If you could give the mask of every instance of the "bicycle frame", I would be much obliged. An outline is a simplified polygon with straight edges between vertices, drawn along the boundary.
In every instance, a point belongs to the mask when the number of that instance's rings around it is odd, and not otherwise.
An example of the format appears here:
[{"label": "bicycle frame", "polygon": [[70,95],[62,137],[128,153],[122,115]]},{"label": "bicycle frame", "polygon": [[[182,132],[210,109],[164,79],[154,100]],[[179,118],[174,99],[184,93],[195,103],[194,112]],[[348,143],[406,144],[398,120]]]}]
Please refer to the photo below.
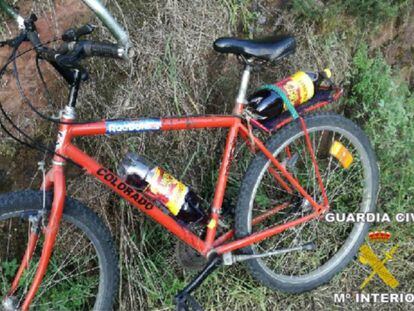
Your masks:
[{"label": "bicycle frame", "polygon": [[[172,233],[205,256],[212,250],[216,235],[217,225],[226,187],[227,179],[236,143],[236,139],[239,134],[247,140],[249,134],[247,129],[241,122],[240,118],[236,116],[202,116],[198,117],[168,118],[158,119],[148,118],[126,121],[106,121],[82,125],[63,125],[60,132],[61,141],[60,154],[72,160],[83,168],[91,175],[95,177],[126,200],[159,223]],[[208,128],[228,128],[229,132],[219,173],[214,199],[212,205],[212,212],[210,221],[207,227],[207,235],[204,241],[181,225],[173,218],[158,208],[154,202],[143,194],[135,190],[114,173],[74,146],[71,142],[74,138],[82,136],[109,135],[134,132],[155,131],[164,131],[205,129]],[[264,230],[261,235],[253,235],[238,241],[223,245],[216,245],[215,252],[221,254],[249,245],[275,234],[274,230]],[[314,201],[284,167],[272,156],[272,163],[301,194],[319,211],[322,207]],[[63,184],[56,184],[56,174],[61,174],[61,170],[54,171],[63,164],[62,160],[55,159],[54,169],[48,174],[47,182],[45,186],[47,190],[52,190],[52,182],[55,182],[55,196],[59,197],[65,192]],[[259,150],[270,156],[270,153],[259,139],[254,138]],[[305,217],[297,224],[309,219]],[[58,180],[64,180],[64,176],[60,176]],[[287,229],[295,224],[290,224]]]},{"label": "bicycle frame", "polygon": [[[68,158],[108,187],[161,225],[184,242],[206,257],[213,253],[220,255],[254,244],[319,216],[329,207],[324,191],[324,186],[320,182],[321,192],[324,196],[323,206],[316,202],[265,146],[261,140],[254,136],[242,121],[242,115],[251,68],[250,64],[246,64],[239,92],[232,115],[215,115],[184,117],[154,118],[141,118],[133,120],[112,120],[83,124],[70,124],[74,118],[74,110],[79,84],[72,85],[69,105],[65,109],[59,131],[52,168],[47,174],[41,189],[48,191],[53,191],[54,195],[48,225],[44,231],[45,241],[37,270],[33,282],[22,306],[22,311],[28,309],[45,275],[59,228],[60,222],[63,212],[66,193],[66,180],[64,167]],[[210,219],[207,226],[206,236],[204,240],[179,223],[171,216],[160,209],[154,201],[129,185],[114,173],[97,162],[91,157],[76,147],[72,142],[76,137],[86,137],[102,135],[113,135],[144,132],[210,129],[227,128],[228,132],[212,205]],[[291,192],[295,190],[301,194],[313,207],[313,211],[307,215],[278,226],[274,226],[239,239],[229,241],[234,235],[235,231],[231,230],[217,238],[217,228],[231,164],[238,136],[242,138],[253,152],[260,151],[271,161],[272,166],[269,171],[286,191]],[[27,250],[9,293],[9,297],[15,292],[21,275],[32,255],[38,236],[33,232],[30,237]],[[286,202],[253,219],[251,223],[256,224],[285,208],[290,204]],[[304,120],[300,118],[301,124],[307,138],[309,138]],[[312,147],[308,143],[308,149],[314,159]],[[316,172],[318,173],[317,163],[314,162]]]}]

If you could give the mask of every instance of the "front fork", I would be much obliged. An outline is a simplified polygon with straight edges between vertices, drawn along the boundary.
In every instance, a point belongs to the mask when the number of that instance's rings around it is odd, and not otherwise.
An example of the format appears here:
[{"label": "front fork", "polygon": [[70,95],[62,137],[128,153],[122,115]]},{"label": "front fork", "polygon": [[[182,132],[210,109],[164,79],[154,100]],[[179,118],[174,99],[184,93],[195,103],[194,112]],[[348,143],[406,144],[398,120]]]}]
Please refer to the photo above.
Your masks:
[{"label": "front fork", "polygon": [[64,171],[64,164],[60,158],[59,161],[54,161],[52,170],[46,175],[46,179],[43,181],[42,190],[51,190],[53,185],[54,193],[52,207],[49,215],[47,227],[43,230],[36,229],[31,231],[27,248],[22,260],[22,262],[15,277],[7,298],[13,295],[16,291],[21,278],[24,272],[27,268],[32,257],[40,234],[44,233],[44,243],[41,256],[39,262],[33,281],[21,307],[23,311],[29,310],[30,305],[34,298],[41,284],[46,273],[55,243],[59,228],[64,208],[64,204],[66,195],[66,187]]}]

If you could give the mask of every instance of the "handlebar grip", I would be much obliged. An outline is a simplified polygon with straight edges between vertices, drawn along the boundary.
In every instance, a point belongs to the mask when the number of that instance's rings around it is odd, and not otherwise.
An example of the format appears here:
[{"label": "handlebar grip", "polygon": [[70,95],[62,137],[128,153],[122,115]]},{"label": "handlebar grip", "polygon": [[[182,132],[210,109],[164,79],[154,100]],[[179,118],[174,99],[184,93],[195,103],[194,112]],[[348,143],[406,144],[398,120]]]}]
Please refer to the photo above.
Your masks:
[{"label": "handlebar grip", "polygon": [[65,31],[63,35],[62,36],[62,40],[68,42],[77,41],[83,36],[91,34],[94,30],[95,26],[90,24],[86,24],[79,28],[71,28]]},{"label": "handlebar grip", "polygon": [[51,62],[56,62],[60,67],[70,68],[75,67],[79,65],[79,61],[86,57],[94,57],[92,56],[104,57],[117,58],[122,59],[124,56],[124,49],[115,44],[97,42],[89,41],[81,41],[79,42],[66,42],[60,46],[57,50],[52,49],[48,49],[44,47],[38,51],[40,57]]},{"label": "handlebar grip", "polygon": [[115,44],[105,43],[98,42],[86,41],[84,45],[84,51],[86,56],[89,57],[95,56],[102,57],[118,58],[121,59],[124,57],[125,50],[122,48]]}]

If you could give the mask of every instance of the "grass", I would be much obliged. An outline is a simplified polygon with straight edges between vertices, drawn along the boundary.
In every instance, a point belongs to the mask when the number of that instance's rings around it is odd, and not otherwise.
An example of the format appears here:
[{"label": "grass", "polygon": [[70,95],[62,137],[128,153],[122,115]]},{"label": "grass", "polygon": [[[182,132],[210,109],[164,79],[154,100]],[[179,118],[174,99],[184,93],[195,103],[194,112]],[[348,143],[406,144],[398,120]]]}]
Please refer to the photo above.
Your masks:
[{"label": "grass", "polygon": [[[38,310],[58,310],[75,310],[83,308],[84,306],[88,304],[88,297],[92,296],[91,289],[96,282],[96,278],[86,275],[69,282],[64,281],[50,288],[35,302]],[[0,270],[1,275],[0,280],[0,293],[7,293],[10,289],[11,280],[13,280],[20,265],[20,261],[14,259],[10,261],[1,261]],[[22,288],[27,288],[28,284],[30,284],[36,270],[36,265],[32,265],[29,269],[25,271],[20,280],[19,286]],[[56,275],[56,279],[64,280],[66,276],[64,272],[59,270],[59,264],[52,258],[50,264],[48,273],[45,278],[49,277],[51,275]],[[38,292],[43,292],[43,288],[41,287]],[[77,299],[73,299],[73,297],[77,297]]]},{"label": "grass", "polygon": [[[413,141],[414,127],[412,122],[414,115],[414,98],[406,82],[402,82],[393,76],[393,71],[379,53],[373,57],[369,57],[367,46],[363,45],[358,48],[353,60],[353,78],[348,110],[351,116],[362,122],[375,147],[381,168],[381,183],[382,187],[379,205],[382,210],[392,215],[401,212],[413,211],[410,199],[413,195],[414,169],[412,155],[414,151],[414,145]],[[394,224],[394,231],[401,225]],[[398,167],[405,167],[399,170]]]},{"label": "grass", "polygon": [[[241,68],[234,58],[216,55],[210,46],[218,36],[237,35],[245,37],[265,35],[280,31],[294,33],[299,43],[296,55],[274,66],[253,74],[253,88],[264,82],[271,82],[288,75],[299,69],[333,68],[335,81],[345,83],[348,96],[335,108],[363,126],[373,143],[378,155],[382,186],[378,209],[394,214],[399,211],[413,211],[411,203],[414,196],[413,147],[413,97],[409,86],[395,77],[395,70],[388,65],[379,51],[370,51],[362,41],[369,41],[368,32],[393,18],[397,18],[408,1],[400,1],[294,1],[284,9],[274,7],[273,0],[254,8],[255,1],[235,0],[175,2],[118,0],[108,2],[121,21],[126,20],[136,54],[131,64],[125,64],[94,60],[88,63],[92,78],[82,89],[79,105],[79,114],[82,119],[97,119],[119,117],[157,116],[230,112]],[[180,268],[174,254],[175,239],[160,227],[141,215],[92,180],[71,169],[68,193],[80,199],[100,214],[116,238],[122,270],[122,279],[118,300],[119,310],[173,310],[173,296],[195,275]],[[201,131],[197,132],[81,140],[78,145],[113,169],[128,150],[144,155],[165,168],[190,186],[208,202],[212,199],[225,131]],[[209,310],[327,310],[354,310],[363,306],[350,303],[335,306],[332,294],[356,291],[369,271],[355,261],[329,283],[309,293],[294,295],[271,291],[255,282],[242,265],[218,269],[196,294],[196,298]],[[402,285],[398,292],[413,292],[412,281],[412,225],[394,224],[375,227],[381,229],[390,230],[397,235],[402,249],[390,267]],[[230,177],[229,199],[234,203],[245,162]],[[371,292],[393,292],[376,279],[367,290]],[[23,187],[28,185],[27,177],[32,172],[25,172],[14,181]],[[256,24],[259,14],[266,17],[268,22],[259,29]],[[384,306],[372,304],[363,307],[381,310]],[[96,35],[100,38],[109,36],[105,31],[99,30]],[[8,163],[14,161],[15,151],[13,156],[6,154]],[[39,156],[33,155],[33,172]],[[18,146],[8,147],[0,150],[18,150]],[[377,253],[384,251],[389,246],[385,245]],[[26,154],[20,161],[28,162]]]},{"label": "grass", "polygon": [[252,10],[252,0],[222,0],[224,5],[227,7],[229,16],[229,23],[235,31],[240,30],[251,38],[253,37],[254,29],[254,25],[258,17],[258,14]]},{"label": "grass", "polygon": [[308,19],[310,21],[320,23],[330,23],[336,18],[339,24],[338,15],[349,15],[355,18],[354,21],[360,25],[375,27],[388,21],[396,16],[409,6],[409,1],[405,0],[394,0],[390,1],[386,0],[370,0],[362,1],[356,0],[332,1],[304,0],[306,1],[293,0],[291,6],[293,12],[302,18]]}]

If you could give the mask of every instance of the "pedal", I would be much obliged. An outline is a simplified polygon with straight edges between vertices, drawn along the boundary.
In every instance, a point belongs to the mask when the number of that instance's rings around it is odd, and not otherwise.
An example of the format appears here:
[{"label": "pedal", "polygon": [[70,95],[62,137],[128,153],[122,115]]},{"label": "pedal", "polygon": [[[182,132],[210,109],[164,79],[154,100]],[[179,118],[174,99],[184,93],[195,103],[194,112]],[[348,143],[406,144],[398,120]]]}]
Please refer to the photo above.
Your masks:
[{"label": "pedal", "polygon": [[213,253],[212,257],[201,272],[180,292],[175,296],[176,308],[177,311],[203,311],[201,306],[190,294],[199,287],[206,278],[215,270],[221,265],[222,261],[222,257]]}]

